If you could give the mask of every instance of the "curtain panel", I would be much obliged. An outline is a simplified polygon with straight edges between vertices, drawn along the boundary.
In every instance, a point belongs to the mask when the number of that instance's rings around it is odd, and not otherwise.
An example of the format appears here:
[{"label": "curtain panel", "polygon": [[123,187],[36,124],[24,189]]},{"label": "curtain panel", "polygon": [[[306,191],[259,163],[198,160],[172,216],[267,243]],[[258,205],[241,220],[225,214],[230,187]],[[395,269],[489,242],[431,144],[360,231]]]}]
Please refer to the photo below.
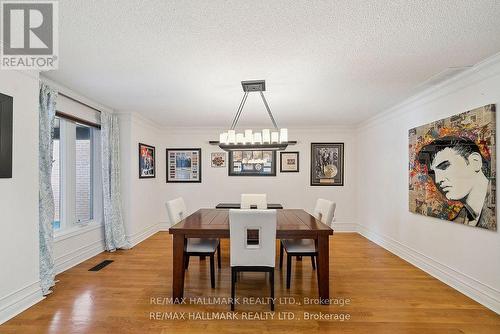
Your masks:
[{"label": "curtain panel", "polygon": [[54,286],[55,270],[53,252],[53,223],[55,211],[51,180],[53,157],[53,138],[54,124],[56,108],[57,92],[44,83],[40,83],[39,102],[39,224],[40,282],[43,295],[51,293],[50,287]]},{"label": "curtain panel", "polygon": [[117,116],[107,112],[101,111],[101,138],[103,193],[104,221],[105,239],[106,250],[111,251],[118,249],[129,249],[130,245],[126,237],[121,210],[120,177],[119,140],[119,129]]}]

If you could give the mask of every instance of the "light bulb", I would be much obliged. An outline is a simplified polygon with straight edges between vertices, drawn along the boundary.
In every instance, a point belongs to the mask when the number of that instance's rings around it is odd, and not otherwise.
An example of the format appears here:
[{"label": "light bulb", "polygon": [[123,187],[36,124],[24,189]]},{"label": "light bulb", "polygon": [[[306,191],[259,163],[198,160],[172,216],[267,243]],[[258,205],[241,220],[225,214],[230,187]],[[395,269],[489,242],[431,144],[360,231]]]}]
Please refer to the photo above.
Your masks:
[{"label": "light bulb", "polygon": [[228,140],[228,133],[226,132],[222,132],[219,137],[219,143],[222,144],[227,144]]},{"label": "light bulb", "polygon": [[244,144],[245,140],[244,134],[242,133],[237,133],[236,136],[236,140],[237,144]]},{"label": "light bulb", "polygon": [[269,129],[263,129],[262,132],[262,139],[263,143],[269,143],[271,142],[270,131]]},{"label": "light bulb", "polygon": [[253,143],[253,139],[252,130],[250,129],[246,129],[245,132],[245,143]]},{"label": "light bulb", "polygon": [[278,143],[279,139],[279,132],[275,131],[274,130],[271,134],[271,142],[274,143]]},{"label": "light bulb", "polygon": [[236,137],[235,130],[228,130],[228,144],[236,144]]},{"label": "light bulb", "polygon": [[262,139],[261,132],[255,132],[253,135],[253,143],[258,144],[262,144]]},{"label": "light bulb", "polygon": [[280,141],[281,143],[288,142],[288,130],[287,128],[283,128],[281,129],[280,130]]}]

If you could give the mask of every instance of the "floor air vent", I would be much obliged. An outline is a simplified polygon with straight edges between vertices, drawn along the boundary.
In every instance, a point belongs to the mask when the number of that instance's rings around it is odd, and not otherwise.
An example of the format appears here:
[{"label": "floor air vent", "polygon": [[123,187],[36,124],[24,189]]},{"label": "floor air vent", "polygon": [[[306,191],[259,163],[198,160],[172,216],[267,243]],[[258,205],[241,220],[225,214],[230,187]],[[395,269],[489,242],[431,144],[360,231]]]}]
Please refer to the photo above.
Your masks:
[{"label": "floor air vent", "polygon": [[89,271],[99,271],[114,261],[112,260],[105,260],[95,266],[89,269]]}]

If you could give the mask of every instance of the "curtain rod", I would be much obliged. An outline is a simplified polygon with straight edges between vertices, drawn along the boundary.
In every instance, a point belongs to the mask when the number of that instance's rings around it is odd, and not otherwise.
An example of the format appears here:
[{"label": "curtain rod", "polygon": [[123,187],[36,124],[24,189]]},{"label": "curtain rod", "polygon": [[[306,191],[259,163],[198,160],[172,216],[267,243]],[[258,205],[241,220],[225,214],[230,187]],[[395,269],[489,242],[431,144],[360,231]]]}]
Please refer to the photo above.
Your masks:
[{"label": "curtain rod", "polygon": [[89,105],[74,98],[63,93],[59,92],[58,93],[58,94],[67,98],[75,102],[85,106],[94,110],[100,113],[101,113],[101,110],[98,109]]}]

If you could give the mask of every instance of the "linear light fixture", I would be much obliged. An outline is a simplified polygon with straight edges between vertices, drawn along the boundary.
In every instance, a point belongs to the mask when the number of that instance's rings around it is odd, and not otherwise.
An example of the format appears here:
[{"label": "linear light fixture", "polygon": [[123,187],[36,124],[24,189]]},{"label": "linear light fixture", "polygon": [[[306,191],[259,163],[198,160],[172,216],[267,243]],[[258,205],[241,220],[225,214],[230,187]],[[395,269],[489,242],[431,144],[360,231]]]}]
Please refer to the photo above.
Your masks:
[{"label": "linear light fixture", "polygon": [[[226,151],[239,150],[254,150],[258,149],[273,150],[284,150],[290,144],[297,143],[288,140],[288,128],[279,128],[275,120],[263,93],[266,89],[265,80],[255,80],[253,81],[241,81],[244,94],[237,111],[233,119],[230,129],[219,134],[219,142],[213,141],[209,143],[216,144],[222,149]],[[236,127],[247,99],[249,93],[258,91],[273,125],[273,129],[264,129],[257,131],[250,129],[246,129],[242,132],[237,132]]]}]

